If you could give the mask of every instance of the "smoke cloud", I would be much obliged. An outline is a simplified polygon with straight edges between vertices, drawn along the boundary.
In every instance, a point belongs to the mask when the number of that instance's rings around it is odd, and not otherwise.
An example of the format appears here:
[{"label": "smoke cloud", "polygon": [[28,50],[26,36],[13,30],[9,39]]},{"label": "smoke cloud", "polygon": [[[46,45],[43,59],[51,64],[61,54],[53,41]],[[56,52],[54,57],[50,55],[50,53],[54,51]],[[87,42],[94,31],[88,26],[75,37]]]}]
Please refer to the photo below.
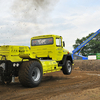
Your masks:
[{"label": "smoke cloud", "polygon": [[38,22],[42,22],[46,20],[48,16],[49,13],[54,9],[55,5],[59,0],[15,0],[13,6],[12,7],[14,14],[14,16],[24,20],[27,19],[27,21],[31,21],[37,23]]}]

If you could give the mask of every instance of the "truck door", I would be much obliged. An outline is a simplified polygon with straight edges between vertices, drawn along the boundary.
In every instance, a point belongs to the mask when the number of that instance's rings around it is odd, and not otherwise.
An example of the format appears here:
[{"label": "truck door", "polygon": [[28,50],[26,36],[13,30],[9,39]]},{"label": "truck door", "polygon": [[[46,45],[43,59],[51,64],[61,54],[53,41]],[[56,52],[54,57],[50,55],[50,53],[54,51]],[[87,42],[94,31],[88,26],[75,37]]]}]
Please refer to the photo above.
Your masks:
[{"label": "truck door", "polygon": [[56,61],[58,61],[62,60],[63,55],[63,51],[62,40],[61,38],[56,38]]}]

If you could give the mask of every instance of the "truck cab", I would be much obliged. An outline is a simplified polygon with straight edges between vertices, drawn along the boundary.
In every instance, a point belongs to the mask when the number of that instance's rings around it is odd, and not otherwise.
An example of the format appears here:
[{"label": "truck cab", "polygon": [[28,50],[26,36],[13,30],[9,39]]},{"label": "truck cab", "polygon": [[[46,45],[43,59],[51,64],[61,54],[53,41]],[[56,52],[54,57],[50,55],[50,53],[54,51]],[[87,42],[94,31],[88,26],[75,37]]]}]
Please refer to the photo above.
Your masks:
[{"label": "truck cab", "polygon": [[57,61],[61,61],[63,57],[64,54],[68,54],[69,53],[66,49],[66,53],[63,47],[63,44],[62,37],[57,35],[41,35],[43,36],[39,36],[33,37],[31,39],[31,51],[34,55],[34,57],[44,59],[51,59]]}]

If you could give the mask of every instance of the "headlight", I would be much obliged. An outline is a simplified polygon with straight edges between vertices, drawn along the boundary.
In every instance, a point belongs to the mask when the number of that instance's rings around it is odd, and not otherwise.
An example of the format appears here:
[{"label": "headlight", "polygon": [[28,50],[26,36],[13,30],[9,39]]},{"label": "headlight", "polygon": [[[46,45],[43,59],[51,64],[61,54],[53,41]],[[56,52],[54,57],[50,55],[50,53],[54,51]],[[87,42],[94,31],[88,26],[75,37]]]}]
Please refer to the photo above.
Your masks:
[{"label": "headlight", "polygon": [[13,67],[19,67],[19,63],[13,63]]}]

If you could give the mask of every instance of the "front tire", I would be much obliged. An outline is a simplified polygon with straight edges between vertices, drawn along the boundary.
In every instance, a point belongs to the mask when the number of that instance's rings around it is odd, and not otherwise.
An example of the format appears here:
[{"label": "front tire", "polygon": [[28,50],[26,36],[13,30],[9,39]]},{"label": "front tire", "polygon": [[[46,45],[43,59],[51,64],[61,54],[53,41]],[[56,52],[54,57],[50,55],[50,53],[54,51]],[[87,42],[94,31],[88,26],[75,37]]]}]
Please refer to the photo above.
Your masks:
[{"label": "front tire", "polygon": [[65,64],[62,68],[63,74],[67,75],[71,74],[72,70],[72,64],[70,60],[67,60]]},{"label": "front tire", "polygon": [[19,71],[19,80],[22,85],[26,87],[35,87],[39,85],[42,79],[43,73],[42,67],[40,63],[37,61],[30,61],[28,62],[23,62],[23,63],[20,68]]}]

